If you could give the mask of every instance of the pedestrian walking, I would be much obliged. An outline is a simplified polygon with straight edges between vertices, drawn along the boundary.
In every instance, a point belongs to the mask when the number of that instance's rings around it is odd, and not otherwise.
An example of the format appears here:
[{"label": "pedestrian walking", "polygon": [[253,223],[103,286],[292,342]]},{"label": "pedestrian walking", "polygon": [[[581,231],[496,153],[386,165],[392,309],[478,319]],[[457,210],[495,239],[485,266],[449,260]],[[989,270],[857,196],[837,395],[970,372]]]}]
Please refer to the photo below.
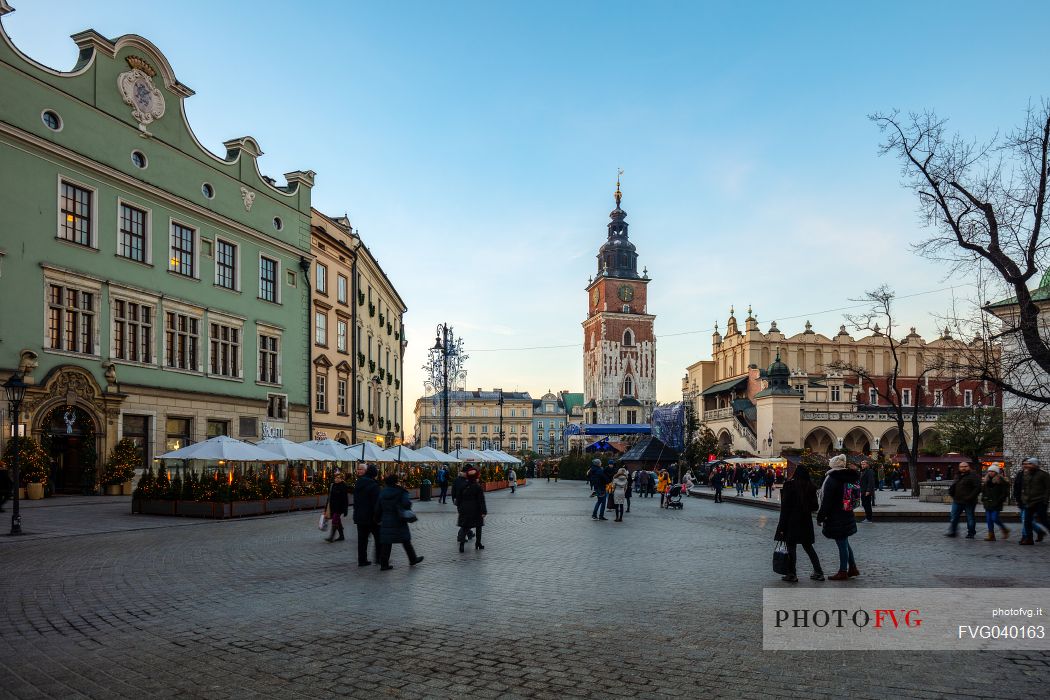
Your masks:
[{"label": "pedestrian walking", "polygon": [[884,466],[880,465],[878,468],[876,473],[877,477],[877,484],[876,489],[880,491],[884,491],[886,476],[886,472]]},{"label": "pedestrian walking", "polygon": [[1050,475],[1041,468],[1040,460],[1035,457],[1028,457],[1022,464],[1022,471],[1018,478],[1020,483],[1018,503],[1022,506],[1022,536],[1020,545],[1033,545],[1033,535],[1036,541],[1043,541],[1050,526],[1047,522],[1047,508],[1050,497]]},{"label": "pedestrian walking", "polygon": [[625,507],[627,489],[629,488],[629,475],[626,468],[620,467],[612,479],[613,489],[613,501],[616,513],[615,522],[623,522],[623,518]]},{"label": "pedestrian walking", "polygon": [[710,479],[711,484],[714,489],[714,503],[723,503],[722,494],[725,478],[721,468],[716,467]]},{"label": "pedestrian walking", "polygon": [[461,470],[454,479],[451,488],[451,496],[454,506],[457,502],[459,493],[466,484],[467,482],[464,471]]},{"label": "pedestrian walking", "polygon": [[695,482],[691,473],[686,469],[682,481],[682,490],[684,495],[688,496],[690,490],[694,486]]},{"label": "pedestrian walking", "polygon": [[649,491],[649,471],[641,469],[637,472],[638,492],[641,497],[648,497]]},{"label": "pedestrian walking", "polygon": [[861,495],[861,500],[865,513],[864,523],[872,523],[874,492],[876,489],[876,475],[869,461],[865,459],[861,461],[860,483]]},{"label": "pedestrian walking", "polygon": [[738,497],[743,497],[747,479],[747,474],[745,468],[741,465],[737,465],[734,469],[733,473],[734,479],[734,483],[736,487]]},{"label": "pedestrian walking", "polygon": [[801,545],[811,561],[813,569],[811,579],[821,581],[825,579],[819,559],[813,545],[815,540],[812,515],[819,507],[816,488],[811,479],[807,468],[803,466],[793,467],[789,466],[787,478],[782,486],[780,518],[776,530],[775,540],[785,542],[788,548],[790,565],[790,572],[781,579],[793,583],[797,582],[797,546]]},{"label": "pedestrian walking", "polygon": [[626,513],[630,513],[632,494],[634,483],[634,474],[628,471],[627,478],[627,482],[625,490],[625,497]]},{"label": "pedestrian walking", "polygon": [[471,529],[476,529],[475,549],[480,550],[485,548],[482,542],[482,534],[485,517],[487,513],[484,491],[479,482],[479,471],[473,467],[466,469],[466,484],[461,492],[457,501],[459,531],[457,538],[460,553],[464,552],[464,546]]},{"label": "pedestrian walking", "polygon": [[423,561],[424,557],[417,555],[411,542],[411,533],[408,522],[404,517],[404,511],[411,512],[411,502],[408,492],[398,484],[398,477],[395,472],[386,476],[383,481],[384,485],[378,496],[375,517],[380,529],[380,571],[393,569],[389,562],[393,544],[401,543],[408,558],[410,566],[414,566]]},{"label": "pedestrian walking", "polygon": [[358,566],[367,566],[373,563],[367,559],[368,541],[371,535],[374,547],[374,557],[376,562],[380,562],[379,528],[375,518],[376,504],[381,489],[375,480],[378,475],[378,471],[375,466],[359,462],[356,469],[357,477],[353,492],[354,496],[353,505],[354,509],[353,520],[357,528]]},{"label": "pedestrian walking", "polygon": [[[331,532],[326,541],[330,543],[334,541],[341,541],[345,540],[342,518],[347,516],[349,507],[349,492],[344,476],[340,470],[334,470],[333,481],[328,498],[327,507],[331,521]],[[338,538],[335,537],[338,532]]]},{"label": "pedestrian walking", "polygon": [[953,499],[950,517],[949,529],[944,535],[948,537],[956,537],[960,516],[965,512],[967,524],[967,538],[974,539],[976,532],[976,506],[981,490],[981,481],[979,476],[973,471],[969,462],[960,462],[958,476],[949,488],[949,494]]},{"label": "pedestrian walking", "polygon": [[1010,493],[1010,486],[1002,475],[1000,467],[993,466],[988,469],[981,491],[981,501],[985,510],[987,529],[986,541],[996,541],[994,528],[997,524],[1001,530],[1003,539],[1007,538],[1011,531],[1001,522],[1000,513]]},{"label": "pedestrian walking", "polygon": [[0,463],[0,512],[4,511],[4,504],[11,498],[12,492],[12,480],[9,469],[6,464]]},{"label": "pedestrian walking", "polygon": [[665,507],[666,497],[670,487],[670,476],[666,469],[662,469],[659,474],[656,489],[660,496],[660,506],[661,508]]},{"label": "pedestrian walking", "polygon": [[775,470],[769,468],[764,470],[763,479],[763,484],[765,488],[765,499],[771,499],[775,480]]},{"label": "pedestrian walking", "polygon": [[592,466],[588,473],[588,481],[597,500],[592,513],[592,519],[597,520],[608,520],[605,518],[606,502],[606,486],[608,482],[604,470],[602,469],[600,459],[596,458],[592,460]]},{"label": "pedestrian walking", "polygon": [[509,467],[506,473],[506,477],[510,487],[512,495],[516,490],[516,486],[517,476],[515,471],[513,467]]},{"label": "pedestrian walking", "polygon": [[436,478],[440,491],[438,500],[440,504],[445,504],[447,501],[447,497],[449,485],[449,478],[450,474],[447,465],[442,465],[437,472]]},{"label": "pedestrian walking", "polygon": [[757,498],[759,490],[761,486],[762,478],[761,471],[757,468],[753,468],[749,474],[749,480],[752,496],[753,498]]},{"label": "pedestrian walking", "polygon": [[829,470],[822,485],[820,504],[817,515],[817,524],[822,526],[822,534],[827,538],[835,541],[839,552],[839,570],[829,580],[840,581],[859,575],[849,537],[857,533],[857,529],[854,511],[859,504],[859,474],[851,466],[844,455],[836,455],[829,460]]}]

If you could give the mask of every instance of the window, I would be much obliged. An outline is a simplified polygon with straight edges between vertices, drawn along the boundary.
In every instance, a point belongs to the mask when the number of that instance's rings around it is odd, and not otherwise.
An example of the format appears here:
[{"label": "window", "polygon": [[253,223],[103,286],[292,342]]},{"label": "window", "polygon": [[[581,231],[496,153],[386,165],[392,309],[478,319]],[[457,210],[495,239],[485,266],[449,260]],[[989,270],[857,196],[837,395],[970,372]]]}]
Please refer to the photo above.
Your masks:
[{"label": "window", "polygon": [[347,323],[342,320],[337,320],[337,350],[341,352],[347,352]]},{"label": "window", "polygon": [[230,433],[230,421],[208,421],[208,425],[207,436],[210,438],[216,438],[220,436],[228,436]]},{"label": "window", "polygon": [[44,124],[50,129],[54,131],[60,131],[62,127],[62,123],[60,118],[57,113],[51,110],[47,110],[42,113],[41,117]]},{"label": "window", "polygon": [[481,427],[481,433],[483,433],[487,434],[489,432],[488,428],[490,427],[486,424],[482,424]]},{"label": "window", "polygon": [[276,231],[282,231],[284,227],[283,220],[279,217],[274,217],[272,222],[274,227]]},{"label": "window", "polygon": [[169,368],[193,371],[198,371],[199,333],[200,319],[189,315],[175,312],[167,312],[165,325],[166,333],[166,364]]},{"label": "window", "polygon": [[114,355],[116,359],[127,361],[148,363],[152,363],[153,311],[151,306],[123,300],[117,298],[114,302]]},{"label": "window", "polygon": [[95,354],[95,311],[94,304],[97,294],[62,285],[49,284],[49,349],[88,354]]},{"label": "window", "polygon": [[144,169],[148,166],[148,161],[145,155],[140,151],[136,150],[131,153],[131,161],[137,168]]},{"label": "window", "polygon": [[214,189],[212,185],[206,182],[202,184],[202,193],[206,198],[211,199],[214,197]]},{"label": "window", "polygon": [[267,394],[267,417],[271,419],[284,421],[287,420],[287,396],[283,394]]},{"label": "window", "polygon": [[963,403],[964,407],[971,407],[973,404],[973,391],[969,389],[964,390],[964,399]]},{"label": "window", "polygon": [[902,406],[911,406],[912,398],[912,390],[908,388],[904,388],[902,391]]},{"label": "window", "polygon": [[526,451],[528,448],[528,442],[526,439],[522,439],[520,445],[521,452],[522,451]]},{"label": "window", "polygon": [[337,383],[337,410],[340,415],[347,415],[347,380],[343,379],[339,379]]},{"label": "window", "polygon": [[172,221],[171,228],[171,242],[170,271],[189,277],[195,277],[194,261],[196,230]]},{"label": "window", "polygon": [[150,462],[150,442],[149,434],[150,416],[138,415],[123,415],[122,420],[122,438],[131,440],[139,452],[139,463],[137,468],[145,470]]},{"label": "window", "polygon": [[943,391],[939,389],[934,391],[934,406],[939,407],[943,406]]},{"label": "window", "polygon": [[165,451],[171,451],[179,449],[193,443],[191,436],[191,429],[192,423],[191,419],[185,418],[167,418],[166,423],[166,432]]},{"label": "window", "polygon": [[515,438],[511,438],[509,443],[509,447],[511,451],[513,451],[517,449],[517,441]]},{"label": "window", "polygon": [[323,294],[327,294],[327,267],[320,263],[316,263],[316,292]]},{"label": "window", "polygon": [[237,261],[237,245],[216,237],[216,251],[215,255],[216,271],[215,285],[234,291],[237,287],[237,277],[236,273]]},{"label": "window", "polygon": [[232,378],[240,378],[240,328],[218,323],[210,323],[210,374]]},{"label": "window", "polygon": [[831,401],[836,402],[841,401],[841,389],[838,385],[833,385],[830,389]]},{"label": "window", "polygon": [[338,302],[345,304],[347,303],[347,291],[348,281],[346,276],[340,274],[337,278],[337,298]]},{"label": "window", "polygon": [[258,420],[253,416],[239,416],[239,433],[240,437],[258,437]]},{"label": "window", "polygon": [[315,312],[315,344],[322,346],[327,346],[327,315],[322,312]]},{"label": "window", "polygon": [[93,245],[92,234],[93,208],[92,191],[63,180],[61,186],[61,215],[62,219],[59,234],[60,238],[70,242],[89,247]]},{"label": "window", "polygon": [[279,303],[279,262],[265,256],[260,256],[260,272],[259,295],[260,299],[274,303]]},{"label": "window", "polygon": [[869,388],[869,405],[878,405],[878,391],[874,388]]},{"label": "window", "polygon": [[147,213],[143,210],[121,202],[120,207],[120,218],[118,254],[123,257],[140,262],[147,262]]},{"label": "window", "polygon": [[327,412],[326,381],[326,376],[321,374],[315,375],[315,410],[319,412]]},{"label": "window", "polygon": [[263,383],[280,384],[279,359],[279,338],[276,336],[259,333],[259,356],[258,381]]},{"label": "window", "polygon": [[624,379],[624,396],[633,396],[633,379],[629,376]]},{"label": "window", "polygon": [[472,438],[468,440],[468,448],[472,450],[476,449],[477,445],[476,439]]},{"label": "window", "polygon": [[474,424],[470,424],[468,428],[468,432],[471,433],[476,433],[476,427],[478,427]]},{"label": "window", "polygon": [[456,424],[455,427],[455,433],[460,434],[462,433],[462,424]]},{"label": "window", "polygon": [[[626,413],[627,421],[626,419],[627,424],[637,424],[637,410],[627,410]],[[551,434],[550,439],[553,440],[553,434]]]}]

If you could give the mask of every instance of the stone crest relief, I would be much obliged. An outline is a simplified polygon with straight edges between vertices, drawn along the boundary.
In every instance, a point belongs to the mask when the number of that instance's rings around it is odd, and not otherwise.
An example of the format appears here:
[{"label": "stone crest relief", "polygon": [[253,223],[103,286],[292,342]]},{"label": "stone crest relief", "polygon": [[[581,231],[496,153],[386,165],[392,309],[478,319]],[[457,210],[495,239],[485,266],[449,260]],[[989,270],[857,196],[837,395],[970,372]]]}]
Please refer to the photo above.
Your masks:
[{"label": "stone crest relief", "polygon": [[255,192],[241,185],[240,191],[245,209],[250,212],[256,196]]},{"label": "stone crest relief", "polygon": [[151,135],[146,126],[165,115],[165,97],[152,81],[157,71],[143,59],[137,56],[128,56],[126,60],[131,70],[121,73],[118,77],[118,88],[126,104],[132,107],[132,116],[139,124],[139,128],[145,138]]}]

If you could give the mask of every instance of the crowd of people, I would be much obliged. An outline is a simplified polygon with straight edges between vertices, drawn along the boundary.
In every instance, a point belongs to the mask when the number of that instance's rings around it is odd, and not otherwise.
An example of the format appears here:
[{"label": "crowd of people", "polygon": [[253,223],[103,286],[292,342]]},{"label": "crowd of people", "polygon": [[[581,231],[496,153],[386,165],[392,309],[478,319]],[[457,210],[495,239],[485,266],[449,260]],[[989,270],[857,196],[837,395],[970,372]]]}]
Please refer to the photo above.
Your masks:
[{"label": "crowd of people", "polygon": [[996,527],[1002,539],[1006,539],[1011,531],[1001,522],[1000,513],[1011,494],[1019,508],[1021,519],[1020,545],[1031,545],[1044,539],[1050,526],[1047,519],[1047,509],[1050,498],[1050,474],[1041,468],[1040,459],[1031,456],[1022,462],[1022,468],[1015,476],[1011,485],[998,466],[990,467],[983,479],[966,460],[958,465],[958,475],[949,488],[952,503],[949,526],[945,536],[956,537],[960,521],[965,515],[968,539],[975,538],[977,529],[976,506],[979,501],[984,506],[987,531],[985,541],[996,541]]}]

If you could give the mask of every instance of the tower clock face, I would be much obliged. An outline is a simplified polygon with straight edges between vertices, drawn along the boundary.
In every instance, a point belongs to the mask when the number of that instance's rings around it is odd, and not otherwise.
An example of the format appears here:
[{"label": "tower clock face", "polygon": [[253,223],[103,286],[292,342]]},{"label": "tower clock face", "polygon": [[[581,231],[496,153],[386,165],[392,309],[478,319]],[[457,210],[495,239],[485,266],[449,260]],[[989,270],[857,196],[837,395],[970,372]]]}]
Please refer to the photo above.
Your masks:
[{"label": "tower clock face", "polygon": [[618,289],[618,294],[620,299],[625,302],[629,302],[633,299],[634,291],[632,287],[628,285],[623,285]]},{"label": "tower clock face", "polygon": [[599,291],[596,287],[592,292],[592,303],[596,305],[597,305],[599,301]]}]

